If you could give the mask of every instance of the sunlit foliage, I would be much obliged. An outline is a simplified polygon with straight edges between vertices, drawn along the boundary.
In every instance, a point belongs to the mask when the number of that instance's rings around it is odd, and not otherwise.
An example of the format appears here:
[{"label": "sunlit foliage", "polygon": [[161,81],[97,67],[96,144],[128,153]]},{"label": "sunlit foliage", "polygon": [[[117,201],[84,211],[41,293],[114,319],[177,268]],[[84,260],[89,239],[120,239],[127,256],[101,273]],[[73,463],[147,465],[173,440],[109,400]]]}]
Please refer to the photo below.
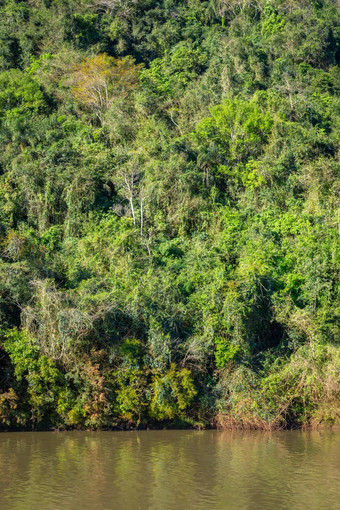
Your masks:
[{"label": "sunlit foliage", "polygon": [[339,8],[334,0],[92,0],[37,0],[33,2],[2,0],[0,6],[0,423],[3,428],[75,428],[171,426],[274,428],[339,423],[340,253],[339,102]]}]

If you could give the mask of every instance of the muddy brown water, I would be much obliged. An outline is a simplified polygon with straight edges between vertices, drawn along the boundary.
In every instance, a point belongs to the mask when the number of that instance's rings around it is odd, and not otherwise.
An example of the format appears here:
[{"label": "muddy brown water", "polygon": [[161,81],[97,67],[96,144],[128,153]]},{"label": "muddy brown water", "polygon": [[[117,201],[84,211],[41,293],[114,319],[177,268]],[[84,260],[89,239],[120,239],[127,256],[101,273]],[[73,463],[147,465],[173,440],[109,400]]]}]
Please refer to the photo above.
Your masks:
[{"label": "muddy brown water", "polygon": [[0,434],[0,510],[215,510],[340,510],[340,431],[306,432],[297,431],[268,433],[255,432],[181,431],[164,430],[133,432],[72,432],[6,433]]}]

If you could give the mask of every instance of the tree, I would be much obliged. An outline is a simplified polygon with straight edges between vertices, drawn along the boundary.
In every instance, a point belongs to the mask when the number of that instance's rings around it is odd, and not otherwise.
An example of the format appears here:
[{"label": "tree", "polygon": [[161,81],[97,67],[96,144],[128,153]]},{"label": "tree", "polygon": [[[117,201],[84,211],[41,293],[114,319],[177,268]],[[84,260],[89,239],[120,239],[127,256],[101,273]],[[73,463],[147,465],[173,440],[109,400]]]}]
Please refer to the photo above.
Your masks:
[{"label": "tree", "polygon": [[0,76],[0,116],[10,117],[37,112],[44,106],[45,106],[44,95],[35,79],[28,74],[17,69],[13,69],[3,72]]},{"label": "tree", "polygon": [[141,66],[136,64],[132,57],[126,57],[122,59],[116,59],[105,54],[100,54],[96,56],[87,58],[77,67],[71,80],[72,86],[72,92],[76,101],[87,110],[94,112],[98,119],[102,122],[104,113],[108,110],[116,98],[127,97],[136,86],[138,82],[138,72]]}]

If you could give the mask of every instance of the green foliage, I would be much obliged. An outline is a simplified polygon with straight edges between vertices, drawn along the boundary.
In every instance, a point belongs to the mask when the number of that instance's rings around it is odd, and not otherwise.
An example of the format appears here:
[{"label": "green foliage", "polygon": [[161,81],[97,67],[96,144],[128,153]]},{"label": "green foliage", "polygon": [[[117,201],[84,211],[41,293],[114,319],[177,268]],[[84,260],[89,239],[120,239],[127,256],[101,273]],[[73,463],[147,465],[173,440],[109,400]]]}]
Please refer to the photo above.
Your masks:
[{"label": "green foliage", "polygon": [[233,361],[238,355],[240,350],[240,346],[229,342],[223,338],[216,339],[216,343],[215,360],[217,368],[222,368],[229,362]]},{"label": "green foliage", "polygon": [[172,96],[184,89],[190,82],[198,76],[206,64],[207,58],[205,54],[198,48],[196,48],[189,44],[180,43],[162,58],[156,59],[152,61],[150,68],[142,72],[141,77],[142,82],[153,91],[157,94],[168,96]]},{"label": "green foliage", "polygon": [[211,108],[211,117],[203,120],[197,126],[195,134],[198,144],[199,157],[198,162],[206,171],[211,173],[217,184],[224,190],[227,184],[232,190],[234,181],[242,181],[244,185],[257,187],[261,181],[261,176],[258,177],[258,164],[254,161],[261,156],[265,145],[271,132],[273,124],[273,119],[270,113],[261,111],[255,96],[252,101],[248,102],[241,100],[227,100],[224,104]]},{"label": "green foliage", "polygon": [[[267,369],[257,378],[249,379],[249,372],[238,369],[233,373],[224,373],[224,383],[228,388],[228,397],[225,401],[220,403],[223,413],[229,415],[231,424],[240,427],[262,426],[266,428],[273,428],[294,426],[318,425],[322,423],[330,425],[338,422],[340,413],[339,401],[340,391],[339,381],[340,371],[340,361],[338,348],[321,344],[316,344],[311,348],[307,346],[302,346],[287,359],[281,357],[274,360],[267,360]],[[220,418],[223,425],[223,414]]]},{"label": "green foliage", "polygon": [[128,367],[124,367],[117,372],[117,383],[118,387],[117,391],[116,402],[117,413],[123,420],[134,423],[139,424],[147,413],[148,398],[147,397],[147,383],[144,372],[136,368]]},{"label": "green foliage", "polygon": [[36,112],[44,106],[44,99],[43,94],[38,84],[27,74],[17,69],[11,69],[0,74],[0,117],[10,118],[22,114],[31,114]]},{"label": "green foliage", "polygon": [[33,424],[42,422],[45,419],[47,423],[52,423],[57,419],[53,414],[58,394],[62,386],[63,376],[57,368],[53,360],[41,354],[38,346],[34,344],[31,338],[27,336],[24,331],[13,330],[6,333],[6,339],[4,343],[4,349],[8,354],[14,367],[14,373],[17,383],[24,385],[25,391],[31,414],[30,419]]},{"label": "green foliage", "polygon": [[173,363],[169,370],[165,375],[156,377],[152,385],[152,394],[150,406],[150,415],[157,420],[172,420],[183,415],[185,410],[188,408],[196,394],[196,391],[189,370],[185,368],[178,370]]},{"label": "green foliage", "polygon": [[276,428],[339,422],[339,271],[340,267],[339,164],[339,7],[333,0],[232,0],[163,0],[25,1],[2,0],[0,14],[0,316],[2,332],[0,347],[0,422],[3,427],[65,427],[69,428],[130,427],[173,423],[209,425],[217,414],[221,426]]},{"label": "green foliage", "polygon": [[284,28],[285,24],[285,20],[283,16],[277,12],[272,4],[268,3],[265,7],[262,14],[263,19],[261,28],[261,32],[264,36],[268,35],[272,35],[278,32],[282,32]]}]

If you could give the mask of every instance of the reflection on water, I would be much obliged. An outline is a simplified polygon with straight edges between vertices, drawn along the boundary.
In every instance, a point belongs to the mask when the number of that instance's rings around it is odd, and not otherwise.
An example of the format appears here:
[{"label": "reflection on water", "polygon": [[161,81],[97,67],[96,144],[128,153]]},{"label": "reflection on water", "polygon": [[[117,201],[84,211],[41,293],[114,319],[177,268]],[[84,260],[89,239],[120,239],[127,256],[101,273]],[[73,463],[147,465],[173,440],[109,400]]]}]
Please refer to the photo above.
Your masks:
[{"label": "reflection on water", "polygon": [[144,431],[140,432],[112,432],[10,433],[0,434],[0,506],[1,510],[169,510],[300,510],[340,510],[340,431],[330,432],[224,433],[213,431]]}]

